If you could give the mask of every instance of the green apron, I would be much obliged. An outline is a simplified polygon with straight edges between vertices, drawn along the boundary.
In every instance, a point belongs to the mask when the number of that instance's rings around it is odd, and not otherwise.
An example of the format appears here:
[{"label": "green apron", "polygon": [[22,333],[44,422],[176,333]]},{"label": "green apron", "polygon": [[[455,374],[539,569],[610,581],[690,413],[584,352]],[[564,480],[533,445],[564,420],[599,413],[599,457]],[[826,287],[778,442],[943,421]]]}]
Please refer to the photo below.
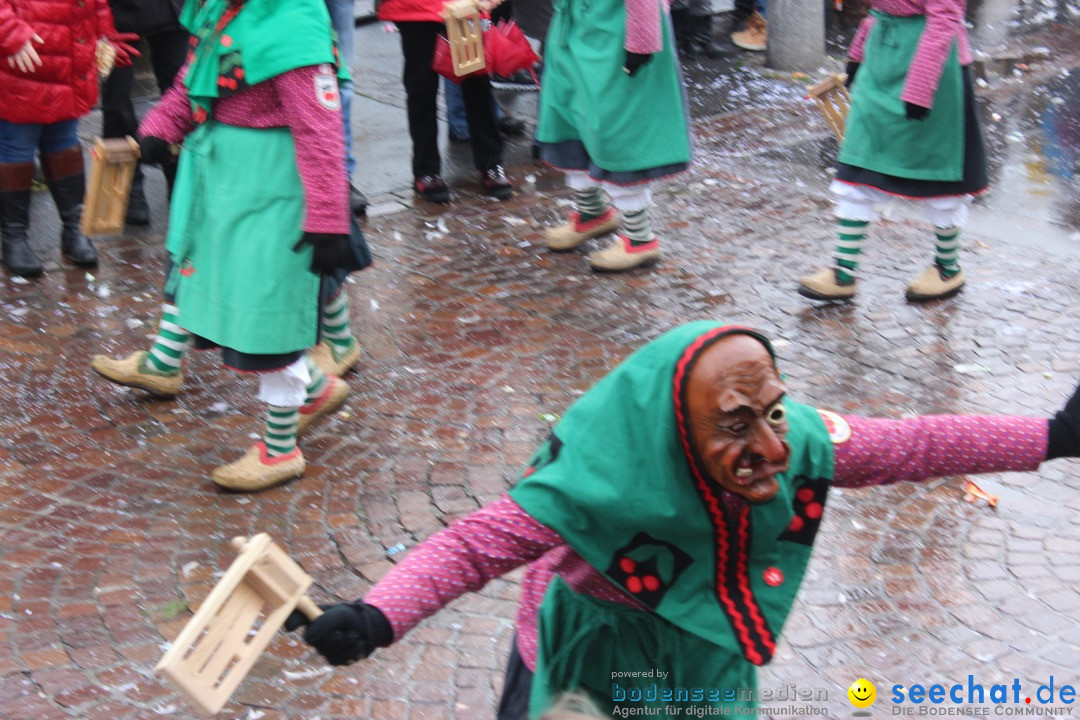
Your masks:
[{"label": "green apron", "polygon": [[557,0],[545,44],[543,90],[540,94],[537,140],[543,143],[582,142],[591,160],[601,169],[613,172],[630,172],[687,163],[690,159],[690,141],[677,59],[673,46],[668,13],[661,7],[663,22],[663,48],[631,78],[623,69],[626,16],[624,0]]},{"label": "green apron", "polygon": [[[717,647],[652,615],[630,607],[576,593],[559,577],[548,588],[540,613],[538,657],[530,697],[530,718],[539,717],[565,690],[585,691],[607,718],[617,707],[682,708],[675,716],[688,717],[685,708],[724,705],[734,715],[736,707],[752,706],[747,694],[757,689],[756,667],[738,655],[717,653]],[[616,673],[648,673],[648,677],[612,677]],[[662,678],[656,673],[657,669],[669,674]]]},{"label": "green apron", "polygon": [[872,9],[875,22],[866,41],[864,61],[856,76],[843,144],[838,159],[843,163],[902,178],[938,181],[960,181],[963,177],[964,151],[964,118],[962,76],[955,40],[943,70],[932,110],[924,120],[916,121],[906,119],[904,101],[900,99],[911,63],[926,23],[925,16],[898,17]]},{"label": "green apron", "polygon": [[[649,669],[630,666],[623,643],[640,643],[642,659],[649,659],[649,648],[666,648],[662,670],[687,679],[691,687],[750,687],[754,666],[768,662],[806,570],[833,473],[833,447],[824,422],[816,410],[787,399],[789,467],[779,478],[779,491],[771,501],[729,510],[722,501],[723,490],[705,472],[692,444],[689,418],[684,411],[692,363],[715,342],[732,333],[752,334],[769,347],[766,340],[749,329],[697,321],[667,333],[630,356],[573,405],[535,455],[510,495],[530,516],[557,532],[586,562],[647,609],[641,610],[584,598],[556,584],[546,596],[540,612],[538,670],[534,677],[531,704],[537,710],[561,691],[582,687],[603,701],[613,672]],[[653,679],[627,678],[625,687],[644,693]],[[700,700],[707,706],[727,707],[739,700],[720,696]],[[578,660],[586,651],[594,660]],[[662,687],[677,687],[667,678]]]},{"label": "green apron", "polygon": [[241,128],[209,120],[185,138],[172,199],[166,246],[175,264],[166,289],[175,293],[185,329],[218,345],[251,354],[273,354],[300,351],[317,343],[320,276],[310,271],[312,249],[292,250],[302,234],[304,203],[291,131],[286,128],[257,129]]}]

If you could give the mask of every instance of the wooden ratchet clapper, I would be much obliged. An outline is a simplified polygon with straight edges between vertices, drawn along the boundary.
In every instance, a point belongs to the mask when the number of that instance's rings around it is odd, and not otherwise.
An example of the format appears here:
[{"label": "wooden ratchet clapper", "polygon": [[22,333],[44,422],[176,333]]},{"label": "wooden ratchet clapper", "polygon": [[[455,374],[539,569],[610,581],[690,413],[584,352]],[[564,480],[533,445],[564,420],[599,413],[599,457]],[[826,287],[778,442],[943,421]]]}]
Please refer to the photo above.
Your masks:
[{"label": "wooden ratchet clapper", "polygon": [[131,189],[132,180],[140,153],[138,143],[129,136],[124,138],[108,139],[96,138],[90,150],[91,164],[84,205],[81,229],[84,235],[91,236],[117,234],[123,231],[127,205]]},{"label": "wooden ratchet clapper", "polygon": [[447,29],[447,33],[455,75],[461,76],[484,69],[485,65],[482,24],[479,15],[479,5],[477,0],[454,0],[443,5],[443,16]]},{"label": "wooden ratchet clapper", "polygon": [[842,74],[834,74],[809,88],[807,95],[817,103],[834,135],[842,142],[845,133],[846,121],[851,101],[851,97],[845,85],[846,75]]},{"label": "wooden ratchet clapper", "polygon": [[183,694],[187,701],[205,715],[210,716],[220,711],[293,610],[298,609],[310,619],[318,618],[322,611],[304,594],[313,581],[267,534],[261,533],[250,538],[236,537],[230,543],[240,553],[156,666],[155,671]]}]

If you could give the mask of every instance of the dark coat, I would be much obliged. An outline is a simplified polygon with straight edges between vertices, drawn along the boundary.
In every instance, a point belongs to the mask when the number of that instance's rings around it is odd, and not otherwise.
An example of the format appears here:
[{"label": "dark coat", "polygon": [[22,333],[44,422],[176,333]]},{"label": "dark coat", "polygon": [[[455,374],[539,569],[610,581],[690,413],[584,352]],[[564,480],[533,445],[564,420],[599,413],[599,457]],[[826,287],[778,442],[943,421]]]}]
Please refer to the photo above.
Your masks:
[{"label": "dark coat", "polygon": [[113,14],[117,30],[124,32],[134,32],[144,36],[179,29],[178,19],[184,0],[108,0]]}]

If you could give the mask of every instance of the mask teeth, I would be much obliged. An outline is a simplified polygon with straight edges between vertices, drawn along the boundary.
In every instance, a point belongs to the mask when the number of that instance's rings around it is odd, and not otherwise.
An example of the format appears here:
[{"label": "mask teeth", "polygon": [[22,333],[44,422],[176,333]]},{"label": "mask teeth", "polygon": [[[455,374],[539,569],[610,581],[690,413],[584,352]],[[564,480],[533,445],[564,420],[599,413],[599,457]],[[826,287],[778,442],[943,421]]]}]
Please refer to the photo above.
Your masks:
[{"label": "mask teeth", "polygon": [[752,469],[748,467],[741,467],[736,469],[735,473],[736,477],[744,478],[752,475]]}]

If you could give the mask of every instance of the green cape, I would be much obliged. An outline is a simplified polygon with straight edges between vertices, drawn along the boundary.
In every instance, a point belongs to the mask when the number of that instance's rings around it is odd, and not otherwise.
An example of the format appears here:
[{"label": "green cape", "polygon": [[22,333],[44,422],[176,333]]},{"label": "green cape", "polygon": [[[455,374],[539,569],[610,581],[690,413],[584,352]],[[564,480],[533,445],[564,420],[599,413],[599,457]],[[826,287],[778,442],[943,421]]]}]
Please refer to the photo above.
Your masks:
[{"label": "green cape", "polygon": [[194,46],[185,80],[193,110],[209,113],[213,101],[297,68],[323,64],[335,64],[339,80],[348,79],[347,63],[340,62],[324,0],[226,0],[187,0],[179,21],[192,34]]},{"label": "green cape", "polygon": [[703,468],[691,443],[687,416],[682,412],[690,367],[711,344],[732,333],[751,334],[773,352],[766,339],[750,329],[697,321],[669,332],[634,353],[573,405],[535,456],[510,495],[528,514],[555,531],[593,567],[664,620],[760,665],[768,662],[803,575],[833,473],[833,447],[818,411],[786,399],[791,455],[788,471],[779,476],[781,490],[773,500],[731,512],[723,503],[722,490]]}]

